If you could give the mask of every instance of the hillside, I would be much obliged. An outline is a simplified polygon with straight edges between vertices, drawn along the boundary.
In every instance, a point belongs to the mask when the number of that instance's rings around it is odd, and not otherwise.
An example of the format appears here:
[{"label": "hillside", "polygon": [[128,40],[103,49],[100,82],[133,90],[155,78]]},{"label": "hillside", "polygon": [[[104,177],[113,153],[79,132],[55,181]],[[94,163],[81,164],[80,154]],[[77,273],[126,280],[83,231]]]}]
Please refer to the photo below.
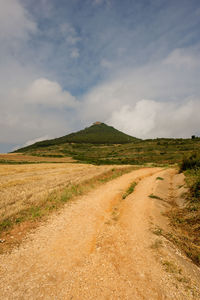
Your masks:
[{"label": "hillside", "polygon": [[35,149],[39,147],[47,147],[51,145],[58,145],[66,143],[78,143],[101,144],[123,144],[138,141],[140,140],[136,138],[128,135],[118,130],[113,127],[100,122],[95,122],[93,125],[77,132],[69,134],[59,138],[49,140],[45,140],[23,148],[17,150],[16,152],[27,151],[31,149]]},{"label": "hillside", "polygon": [[[42,163],[47,158],[55,162],[58,160],[61,162],[66,159],[80,162],[96,164],[96,165],[113,164],[140,164],[140,165],[148,163],[161,164],[170,164],[179,163],[182,159],[184,155],[189,155],[195,151],[200,152],[200,138],[184,139],[180,138],[176,139],[170,138],[162,138],[143,140],[129,136],[119,131],[112,127],[102,123],[96,122],[91,126],[80,131],[55,139],[38,142],[32,145],[16,150],[15,156],[24,153],[25,155],[22,164],[24,161],[30,161],[30,156],[35,157],[35,156],[40,157]],[[0,157],[0,163],[13,163],[13,158],[9,153],[7,158]]]},{"label": "hillside", "polygon": [[0,163],[10,163],[14,160],[19,163],[23,163],[30,161],[30,157],[37,157],[43,162],[45,158],[54,162],[72,159],[76,161],[95,164],[99,165],[104,164],[138,164],[140,165],[148,163],[161,164],[170,164],[179,163],[185,155],[190,155],[191,153],[200,151],[200,139],[155,139],[153,140],[138,140],[134,142],[125,144],[106,144],[108,145],[81,143],[66,143],[54,145],[50,145],[45,147],[39,146],[35,147],[28,147],[18,150],[19,153],[3,155],[2,160],[0,155]]}]

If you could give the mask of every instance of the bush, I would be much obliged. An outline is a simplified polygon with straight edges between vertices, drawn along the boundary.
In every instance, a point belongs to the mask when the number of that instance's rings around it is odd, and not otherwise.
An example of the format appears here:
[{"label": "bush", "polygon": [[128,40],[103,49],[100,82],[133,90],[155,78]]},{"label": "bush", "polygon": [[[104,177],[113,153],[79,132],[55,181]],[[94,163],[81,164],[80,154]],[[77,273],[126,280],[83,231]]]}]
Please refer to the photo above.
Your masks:
[{"label": "bush", "polygon": [[192,153],[190,156],[186,157],[184,157],[181,163],[180,167],[180,171],[183,171],[188,170],[187,174],[186,172],[188,179],[188,184],[190,189],[190,193],[193,200],[198,201],[199,201],[200,197],[200,155],[197,153]]},{"label": "bush", "polygon": [[190,192],[192,197],[193,201],[199,201],[200,199],[200,169],[197,169],[190,172],[190,177],[191,179],[189,183]]},{"label": "bush", "polygon": [[180,165],[180,170],[181,172],[189,169],[195,169],[200,168],[200,157],[197,153],[193,153],[187,157],[184,157]]}]

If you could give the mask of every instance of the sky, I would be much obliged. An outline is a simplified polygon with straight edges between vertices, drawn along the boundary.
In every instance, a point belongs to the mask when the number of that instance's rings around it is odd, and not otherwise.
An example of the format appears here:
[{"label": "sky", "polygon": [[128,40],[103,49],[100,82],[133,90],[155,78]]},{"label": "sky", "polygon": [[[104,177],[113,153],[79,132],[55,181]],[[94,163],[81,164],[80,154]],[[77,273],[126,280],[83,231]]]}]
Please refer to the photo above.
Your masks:
[{"label": "sky", "polygon": [[200,0],[194,0],[48,0],[0,0],[0,152],[6,152],[42,140],[62,136],[89,126],[96,121],[104,122],[126,133],[140,138],[175,137],[191,137],[191,135],[200,135]]}]

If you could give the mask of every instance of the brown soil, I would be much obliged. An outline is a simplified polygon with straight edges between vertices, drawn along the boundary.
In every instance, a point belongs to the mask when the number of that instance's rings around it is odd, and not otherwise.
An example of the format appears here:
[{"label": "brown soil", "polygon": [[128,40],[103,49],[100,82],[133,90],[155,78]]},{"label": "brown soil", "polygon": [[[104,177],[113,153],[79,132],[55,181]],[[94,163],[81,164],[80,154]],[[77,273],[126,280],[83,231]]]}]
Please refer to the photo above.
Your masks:
[{"label": "brown soil", "polygon": [[[90,299],[128,299],[132,300],[143,299],[149,300],[164,299],[200,299],[199,288],[200,270],[186,258],[175,246],[162,236],[156,228],[169,228],[168,219],[162,215],[173,202],[176,194],[172,183],[176,172],[172,169],[164,170],[157,168],[151,168],[134,171],[110,182],[82,197],[77,201],[68,205],[59,213],[52,215],[46,223],[42,225],[26,238],[19,248],[14,249],[10,254],[1,255],[0,282],[0,299],[75,299],[79,300]],[[122,195],[134,180],[138,183],[133,193],[122,201]],[[162,182],[156,179],[157,175],[165,178]],[[149,198],[150,194],[159,196],[159,198]]]}]

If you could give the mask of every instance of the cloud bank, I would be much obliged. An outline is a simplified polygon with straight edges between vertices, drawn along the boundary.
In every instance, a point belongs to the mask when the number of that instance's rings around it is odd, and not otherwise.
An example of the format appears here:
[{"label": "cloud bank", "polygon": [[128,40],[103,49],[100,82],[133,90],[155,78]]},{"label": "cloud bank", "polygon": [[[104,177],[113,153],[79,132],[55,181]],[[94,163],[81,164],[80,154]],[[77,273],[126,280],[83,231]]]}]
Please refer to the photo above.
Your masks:
[{"label": "cloud bank", "polygon": [[194,134],[200,136],[200,87],[199,83],[200,73],[199,15],[200,9],[197,1],[192,0],[189,5],[187,1],[182,1],[182,7],[176,2],[150,1],[150,6],[144,1],[122,1],[103,0],[97,1],[89,0],[83,5],[79,0],[68,3],[42,0],[37,6],[32,0],[14,0],[6,1],[0,0],[1,7],[0,16],[0,54],[1,58],[0,65],[0,151],[9,151],[16,145],[22,145],[48,137],[58,137],[80,129],[98,120],[109,124],[131,135],[142,138],[169,137],[189,137]]},{"label": "cloud bank", "polygon": [[91,90],[84,98],[84,106],[82,109],[86,120],[102,119],[110,124],[123,131],[132,135],[142,138],[171,137],[189,137],[193,134],[200,135],[200,120],[199,116],[200,102],[200,87],[198,83],[198,79],[200,74],[199,65],[199,56],[195,53],[194,49],[184,50],[186,49],[176,49],[165,58],[159,62],[149,64],[135,70],[126,69],[122,70],[121,74],[114,79],[98,86]]},{"label": "cloud bank", "polygon": [[108,123],[119,128],[123,131],[131,135],[142,138],[170,137],[179,137],[181,138],[190,137],[192,132],[193,133],[198,135],[199,133],[198,129],[200,124],[199,117],[200,102],[196,100],[190,100],[180,104],[171,102],[166,103],[150,100],[143,100],[137,101],[134,107],[128,106],[123,106],[119,111],[115,111],[110,115],[112,116],[108,119]]}]

